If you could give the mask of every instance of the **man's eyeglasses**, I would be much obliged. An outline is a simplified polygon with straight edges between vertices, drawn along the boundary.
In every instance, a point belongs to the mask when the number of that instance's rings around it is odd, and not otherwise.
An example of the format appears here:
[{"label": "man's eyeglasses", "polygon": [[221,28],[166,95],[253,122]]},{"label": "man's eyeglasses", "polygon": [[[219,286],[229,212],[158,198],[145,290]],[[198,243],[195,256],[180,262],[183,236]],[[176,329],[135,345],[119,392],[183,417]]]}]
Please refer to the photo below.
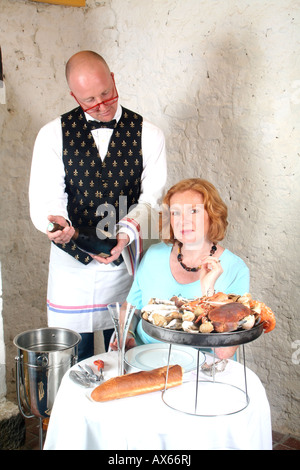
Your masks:
[{"label": "man's eyeglasses", "polygon": [[73,93],[72,91],[71,94],[77,102],[81,107],[84,112],[88,112],[97,108],[99,109],[101,105],[109,106],[113,104],[118,100],[119,96],[117,91],[113,74],[112,73],[112,78],[114,86],[113,92],[116,94],[111,98],[96,104],[89,108],[83,108],[82,104],[80,102]]}]

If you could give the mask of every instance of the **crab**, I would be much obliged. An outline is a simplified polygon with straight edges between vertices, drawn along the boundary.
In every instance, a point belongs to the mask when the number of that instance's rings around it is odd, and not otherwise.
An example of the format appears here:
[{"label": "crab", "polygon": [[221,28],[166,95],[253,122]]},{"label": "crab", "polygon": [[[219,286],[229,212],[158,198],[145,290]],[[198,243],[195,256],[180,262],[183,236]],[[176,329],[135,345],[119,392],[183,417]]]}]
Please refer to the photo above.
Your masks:
[{"label": "crab", "polygon": [[[199,331],[202,333],[208,333],[214,331],[220,332],[230,331],[234,331],[239,328],[246,329],[251,329],[256,323],[263,323],[263,328],[265,333],[272,331],[276,325],[276,320],[273,311],[262,302],[254,300],[250,293],[246,293],[242,296],[231,294],[228,295],[221,292],[218,292],[210,297],[204,296],[182,304],[181,309],[185,310],[189,310],[194,313],[196,317],[195,322],[200,324]],[[241,308],[241,304],[248,309]],[[236,314],[236,317],[232,316]]]},{"label": "crab", "polygon": [[[252,328],[255,322],[255,316],[249,308],[240,303],[235,302],[231,303],[227,303],[221,306],[217,307],[213,309],[208,313],[208,317],[209,321],[213,324],[214,330],[219,333],[226,332],[234,331],[241,327],[244,329]],[[243,322],[246,317],[248,321]]]}]

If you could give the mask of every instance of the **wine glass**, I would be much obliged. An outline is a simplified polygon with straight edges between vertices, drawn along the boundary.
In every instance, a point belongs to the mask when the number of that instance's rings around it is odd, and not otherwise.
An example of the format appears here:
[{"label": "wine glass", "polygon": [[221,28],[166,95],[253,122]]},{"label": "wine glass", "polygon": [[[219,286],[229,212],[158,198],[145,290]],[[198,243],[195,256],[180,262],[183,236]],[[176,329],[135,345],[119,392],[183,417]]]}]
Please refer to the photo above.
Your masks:
[{"label": "wine glass", "polygon": [[120,314],[120,305],[118,302],[114,302],[107,305],[109,313],[110,313],[112,321],[113,321],[116,337],[118,350],[118,375],[123,375],[124,371],[124,367],[122,365],[122,358],[121,339],[121,335]]},{"label": "wine glass", "polygon": [[124,375],[124,368],[125,352],[126,340],[132,317],[135,311],[135,306],[130,304],[126,303],[121,307],[119,302],[114,302],[107,305],[113,322],[116,335],[118,350],[118,375]]},{"label": "wine glass", "polygon": [[121,317],[124,315],[122,315],[124,312],[125,316],[122,331],[121,349],[121,353],[122,363],[124,367],[125,359],[125,354],[126,340],[134,312],[135,312],[136,308],[135,306],[129,303],[126,303],[126,307],[125,311],[121,309]]}]

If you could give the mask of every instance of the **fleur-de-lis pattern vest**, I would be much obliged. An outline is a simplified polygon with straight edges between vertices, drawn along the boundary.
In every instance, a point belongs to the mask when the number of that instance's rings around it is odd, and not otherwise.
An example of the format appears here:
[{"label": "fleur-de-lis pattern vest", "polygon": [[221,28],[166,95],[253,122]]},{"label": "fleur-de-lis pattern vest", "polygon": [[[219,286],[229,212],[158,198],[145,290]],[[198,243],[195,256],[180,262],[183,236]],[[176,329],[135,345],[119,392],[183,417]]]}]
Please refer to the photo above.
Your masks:
[{"label": "fleur-de-lis pattern vest", "polygon": [[[143,164],[141,139],[143,118],[139,115],[122,107],[122,114],[112,133],[105,159],[102,161],[91,132],[92,127],[86,119],[81,107],[78,107],[61,116],[61,120],[63,140],[63,147],[62,151],[65,170],[65,190],[68,195],[68,211],[69,217],[74,227],[88,226],[93,227],[99,226],[113,233],[114,226],[120,219],[126,215],[130,206],[137,203],[140,193]],[[86,253],[77,248],[71,240],[68,244],[56,245],[82,263],[89,264],[93,259]]]}]

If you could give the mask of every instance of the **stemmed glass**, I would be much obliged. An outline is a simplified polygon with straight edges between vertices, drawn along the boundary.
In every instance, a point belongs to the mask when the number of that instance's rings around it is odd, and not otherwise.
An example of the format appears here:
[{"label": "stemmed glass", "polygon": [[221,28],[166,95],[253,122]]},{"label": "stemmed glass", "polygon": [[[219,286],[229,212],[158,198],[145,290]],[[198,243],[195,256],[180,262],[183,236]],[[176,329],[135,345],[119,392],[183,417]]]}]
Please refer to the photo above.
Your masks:
[{"label": "stemmed glass", "polygon": [[118,375],[122,375],[122,369],[125,370],[122,367],[121,352],[121,345],[120,336],[121,332],[120,323],[120,305],[118,302],[114,302],[107,305],[109,313],[110,313],[114,326],[116,336],[118,351]]},{"label": "stemmed glass", "polygon": [[119,302],[114,302],[107,305],[113,322],[116,335],[118,350],[118,375],[124,375],[124,368],[125,352],[126,340],[131,321],[136,308],[136,307],[128,303],[121,307]]}]

